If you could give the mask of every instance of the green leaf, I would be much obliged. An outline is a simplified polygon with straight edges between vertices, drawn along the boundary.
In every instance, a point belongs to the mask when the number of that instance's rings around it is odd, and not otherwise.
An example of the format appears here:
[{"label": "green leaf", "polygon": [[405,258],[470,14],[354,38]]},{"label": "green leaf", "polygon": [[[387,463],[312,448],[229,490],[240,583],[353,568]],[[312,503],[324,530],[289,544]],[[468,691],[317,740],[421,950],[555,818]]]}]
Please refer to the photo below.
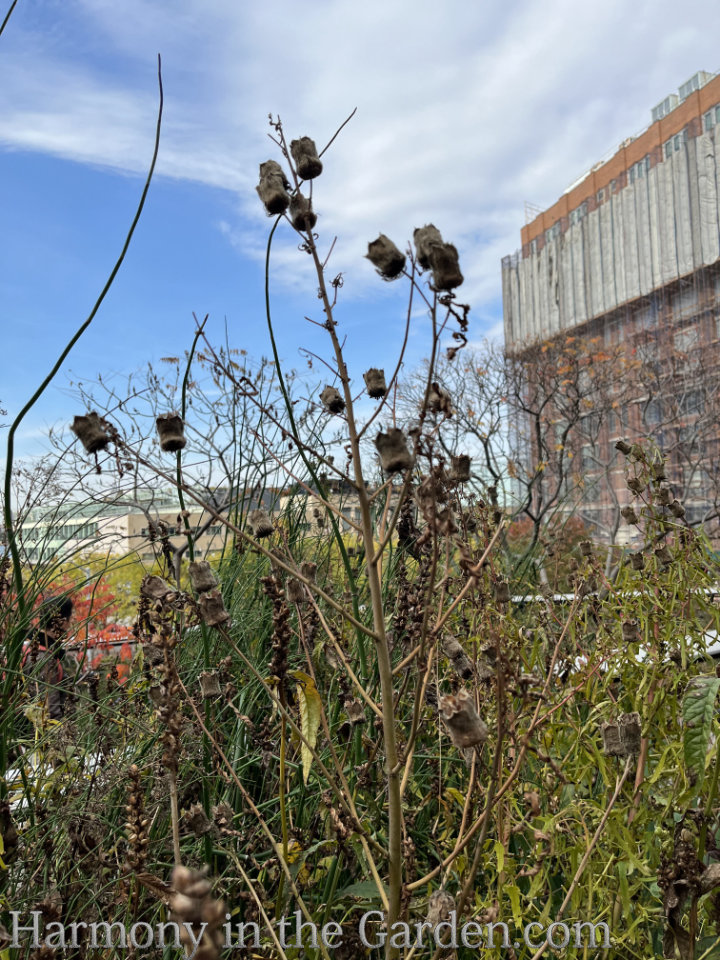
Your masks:
[{"label": "green leaf", "polygon": [[720,683],[720,678],[709,676],[694,677],[688,684],[683,701],[682,709],[684,726],[684,759],[689,782],[694,793],[699,793],[704,777],[706,756],[716,696]]},{"label": "green leaf", "polygon": [[297,690],[299,706],[302,735],[304,739],[301,744],[301,752],[304,783],[307,783],[312,763],[312,751],[316,745],[322,710],[322,702],[312,678],[308,675],[301,671],[294,671],[292,675],[298,682]]}]

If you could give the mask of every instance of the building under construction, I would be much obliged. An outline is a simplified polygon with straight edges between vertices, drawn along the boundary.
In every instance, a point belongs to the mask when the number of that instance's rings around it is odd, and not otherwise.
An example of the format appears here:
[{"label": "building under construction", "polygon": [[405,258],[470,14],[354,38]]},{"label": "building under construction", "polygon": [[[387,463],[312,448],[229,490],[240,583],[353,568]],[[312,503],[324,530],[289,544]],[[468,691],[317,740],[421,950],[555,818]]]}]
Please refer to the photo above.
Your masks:
[{"label": "building under construction", "polygon": [[[569,335],[587,337],[607,345],[623,344],[656,374],[657,390],[649,392],[647,376],[640,377],[632,401],[619,416],[610,417],[596,444],[607,448],[621,435],[653,436],[669,457],[676,474],[673,478],[687,499],[691,523],[709,520],[718,499],[707,492],[708,477],[717,473],[719,447],[720,293],[720,76],[700,72],[653,109],[650,127],[623,142],[610,157],[597,163],[551,206],[522,228],[522,250],[502,260],[505,343],[508,352],[520,356],[539,343]],[[620,490],[623,472],[614,464],[619,477],[596,503],[585,503],[590,516],[623,500]],[[697,427],[712,412],[712,431]]]}]

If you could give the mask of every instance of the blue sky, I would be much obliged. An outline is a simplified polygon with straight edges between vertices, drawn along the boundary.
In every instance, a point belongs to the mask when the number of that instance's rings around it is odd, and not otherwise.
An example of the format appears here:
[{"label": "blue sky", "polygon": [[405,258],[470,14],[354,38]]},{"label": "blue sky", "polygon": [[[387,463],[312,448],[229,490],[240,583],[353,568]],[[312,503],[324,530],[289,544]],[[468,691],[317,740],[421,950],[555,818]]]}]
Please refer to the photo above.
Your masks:
[{"label": "blue sky", "polygon": [[[156,55],[162,53],[166,116],[157,173],[131,251],[97,318],[19,434],[19,455],[41,453],[47,428],[78,413],[67,382],[130,372],[150,360],[183,352],[193,332],[192,313],[210,314],[209,332],[220,340],[226,321],[232,343],[257,357],[268,352],[263,305],[263,263],[268,224],[254,190],[259,162],[276,155],[267,137],[267,114],[281,114],[290,138],[307,134],[323,145],[354,106],[359,111],[333,147],[314,190],[321,247],[339,237],[329,270],[345,274],[338,315],[355,377],[371,363],[389,366],[401,334],[406,290],[380,282],[362,254],[381,230],[403,247],[416,227],[432,220],[460,250],[473,340],[500,333],[500,257],[517,249],[526,200],[545,207],[601,156],[648,124],[652,107],[699,69],[717,71],[720,11],[711,1],[687,3],[547,0],[543,3],[404,0],[323,0],[305,6],[282,0],[254,4],[212,0],[21,0],[0,43],[0,298],[3,320],[0,403],[15,414],[91,307],[123,243],[150,159],[157,103]],[[303,366],[298,347],[324,348],[320,333],[302,318],[319,315],[314,282],[289,226],[277,238],[272,303],[282,352],[289,365]],[[415,318],[408,361],[418,362],[425,350],[424,323]]]}]

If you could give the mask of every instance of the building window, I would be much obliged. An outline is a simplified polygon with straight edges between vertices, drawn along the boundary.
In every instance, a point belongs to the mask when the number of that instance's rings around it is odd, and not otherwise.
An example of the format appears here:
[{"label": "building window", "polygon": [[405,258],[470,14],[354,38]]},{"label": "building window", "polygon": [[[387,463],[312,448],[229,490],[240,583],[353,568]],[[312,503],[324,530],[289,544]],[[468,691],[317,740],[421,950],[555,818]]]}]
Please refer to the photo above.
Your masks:
[{"label": "building window", "polygon": [[601,188],[597,193],[596,198],[597,203],[600,204],[604,202],[605,198],[605,188]]},{"label": "building window", "polygon": [[680,398],[679,407],[679,411],[681,415],[686,415],[701,414],[704,409],[704,402],[701,390],[697,389],[688,391]]}]

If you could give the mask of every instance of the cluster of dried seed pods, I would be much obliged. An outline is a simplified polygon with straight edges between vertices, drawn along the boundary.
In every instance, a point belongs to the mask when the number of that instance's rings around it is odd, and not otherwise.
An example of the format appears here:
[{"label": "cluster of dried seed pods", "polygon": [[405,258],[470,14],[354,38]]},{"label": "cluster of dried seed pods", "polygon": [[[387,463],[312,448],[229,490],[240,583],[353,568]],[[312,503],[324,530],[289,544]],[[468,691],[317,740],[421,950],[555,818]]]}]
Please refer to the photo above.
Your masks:
[{"label": "cluster of dried seed pods", "polygon": [[418,263],[423,269],[432,269],[433,283],[437,290],[449,291],[461,285],[464,279],[460,270],[458,252],[454,245],[444,242],[440,233],[432,223],[413,231]]},{"label": "cluster of dried seed pods", "polygon": [[107,447],[111,439],[104,422],[96,412],[91,412],[86,415],[75,416],[71,428],[72,432],[80,439],[86,452],[92,454],[101,451]]},{"label": "cluster of dried seed pods", "polygon": [[172,413],[168,413],[159,416],[156,420],[156,427],[160,441],[161,450],[164,452],[176,452],[184,448],[186,444],[186,439],[184,435],[184,423],[182,419],[178,414]]},{"label": "cluster of dried seed pods", "polygon": [[390,428],[387,433],[379,432],[375,440],[375,445],[380,457],[382,469],[387,473],[399,472],[410,468],[413,462],[412,457],[408,449],[406,439],[402,431],[397,428]]},{"label": "cluster of dried seed pods", "polygon": [[486,725],[477,713],[472,696],[467,690],[461,689],[457,694],[442,696],[439,701],[439,710],[454,745],[462,750],[487,741],[489,731]]},{"label": "cluster of dried seed pods", "polygon": [[633,712],[620,715],[618,722],[607,722],[602,724],[603,748],[606,755],[611,756],[623,757],[639,754],[641,746],[641,725],[639,712]]}]

